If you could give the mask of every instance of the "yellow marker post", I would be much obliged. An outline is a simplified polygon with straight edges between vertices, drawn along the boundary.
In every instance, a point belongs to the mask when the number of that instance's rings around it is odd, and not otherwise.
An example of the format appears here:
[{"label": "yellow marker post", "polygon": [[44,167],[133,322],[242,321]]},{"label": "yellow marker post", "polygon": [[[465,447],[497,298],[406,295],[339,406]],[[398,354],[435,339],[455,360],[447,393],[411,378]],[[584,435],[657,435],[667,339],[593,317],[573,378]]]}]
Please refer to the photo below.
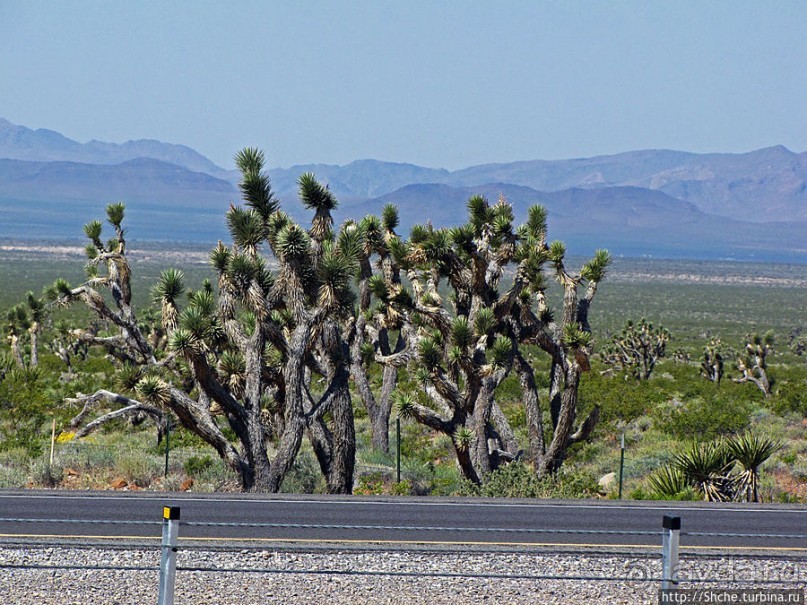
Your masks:
[{"label": "yellow marker post", "polygon": [[180,513],[180,507],[164,506],[163,513],[162,552],[160,570],[158,605],[173,605],[174,601],[177,544]]}]

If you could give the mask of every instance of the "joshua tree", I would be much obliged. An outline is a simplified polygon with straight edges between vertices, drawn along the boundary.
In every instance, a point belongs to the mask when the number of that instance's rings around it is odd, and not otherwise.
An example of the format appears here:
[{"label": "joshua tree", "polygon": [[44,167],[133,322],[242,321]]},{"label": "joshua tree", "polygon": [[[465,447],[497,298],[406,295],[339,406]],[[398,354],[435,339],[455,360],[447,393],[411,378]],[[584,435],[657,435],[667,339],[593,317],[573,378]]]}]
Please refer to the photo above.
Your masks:
[{"label": "joshua tree", "polygon": [[793,353],[800,356],[804,354],[807,349],[807,338],[802,333],[802,327],[796,327],[789,332],[788,339],[789,346]]},{"label": "joshua tree", "polygon": [[626,375],[630,375],[639,380],[645,380],[649,379],[659,358],[664,357],[667,343],[670,339],[670,332],[663,327],[656,327],[643,318],[636,324],[629,320],[625,327],[619,335],[613,337],[611,341],[603,350],[601,355],[604,362],[626,371]]},{"label": "joshua tree", "polygon": [[704,346],[703,357],[700,368],[701,375],[707,379],[720,385],[724,372],[724,359],[721,340],[717,338],[710,341],[708,345]]},{"label": "joshua tree", "polygon": [[[244,490],[278,491],[299,450],[304,434],[309,438],[331,492],[351,492],[356,442],[348,384],[350,355],[340,324],[350,315],[354,298],[348,282],[357,269],[362,241],[355,230],[343,229],[335,235],[331,215],[337,200],[308,173],[299,178],[301,202],[315,212],[310,231],[305,230],[279,210],[264,169],[263,153],[247,148],[235,157],[242,176],[240,187],[247,207],[231,206],[226,218],[234,245],[218,244],[210,254],[218,287],[206,282],[200,290],[186,293],[181,271],[165,270],[153,294],[160,307],[160,324],[146,330],[131,306],[130,270],[122,226],[123,204],[107,206],[107,217],[116,234],[106,245],[100,240],[102,224],[97,220],[86,226],[91,273],[86,283],[74,288],[60,279],[51,290],[52,299],[62,304],[83,301],[99,318],[115,327],[113,335],[92,337],[93,344],[104,344],[121,364],[120,383],[126,394],[106,392],[79,396],[73,401],[90,405],[101,399],[141,413],[168,409],[188,429],[210,444],[238,475]],[[273,273],[261,251],[267,245],[279,268]],[[226,437],[218,419],[222,419],[236,437],[235,445]],[[98,291],[103,288],[109,289],[114,307]]]},{"label": "joshua tree", "polygon": [[[379,325],[396,326],[406,345],[396,353],[376,352],[375,361],[389,367],[409,367],[423,387],[425,399],[412,392],[398,393],[398,412],[448,436],[452,441],[459,465],[466,478],[478,483],[498,465],[522,455],[512,430],[495,399],[496,388],[510,372],[520,377],[528,426],[529,444],[528,457],[540,476],[558,470],[570,445],[587,437],[598,419],[597,407],[574,432],[578,406],[577,393],[581,373],[587,370],[591,341],[587,312],[610,259],[606,251],[599,251],[578,275],[566,271],[565,248],[561,242],[546,243],[546,211],[538,205],[530,209],[527,223],[515,229],[512,207],[503,199],[493,206],[479,195],[468,200],[469,223],[455,229],[435,229],[430,225],[414,226],[408,241],[389,240],[392,264],[402,270],[412,288],[407,288],[388,271],[369,280],[369,288],[380,303],[373,315]],[[521,344],[536,344],[552,358],[550,401],[553,425],[552,438],[546,443],[534,372],[521,351]],[[544,270],[547,265],[563,289],[563,305],[558,316],[550,310],[546,294],[549,285]],[[502,278],[506,269],[512,270],[513,282],[500,290]],[[581,298],[577,290],[586,283],[586,292]]]},{"label": "joshua tree", "polygon": [[[369,215],[358,224],[347,228],[358,230],[362,240],[362,246],[359,258],[358,289],[359,293],[359,306],[352,332],[351,343],[352,375],[357,392],[369,416],[373,447],[385,452],[389,451],[389,422],[392,406],[392,400],[398,380],[399,368],[394,364],[382,365],[380,389],[376,395],[371,387],[368,371],[370,366],[375,363],[375,352],[385,357],[402,352],[406,343],[400,330],[401,326],[400,315],[383,310],[371,308],[372,299],[371,284],[380,279],[395,285],[401,284],[400,267],[393,257],[392,248],[401,248],[401,240],[395,231],[399,221],[397,208],[388,203],[383,209],[381,218]],[[377,257],[375,264],[379,274],[373,275],[372,257]]]},{"label": "joshua tree", "polygon": [[[39,336],[42,332],[43,322],[47,313],[47,309],[44,301],[36,296],[31,292],[27,292],[25,301],[14,306],[8,310],[6,317],[6,331],[12,354],[16,363],[19,368],[29,367],[34,368],[38,366],[38,359]],[[28,362],[26,363],[24,352],[24,342],[27,338],[29,353]]]},{"label": "joshua tree", "polygon": [[774,336],[771,330],[762,335],[753,333],[746,336],[745,349],[745,355],[737,359],[736,367],[742,375],[732,380],[737,383],[749,382],[757,386],[763,393],[766,398],[771,396],[771,382],[767,375],[767,357],[773,354]]}]

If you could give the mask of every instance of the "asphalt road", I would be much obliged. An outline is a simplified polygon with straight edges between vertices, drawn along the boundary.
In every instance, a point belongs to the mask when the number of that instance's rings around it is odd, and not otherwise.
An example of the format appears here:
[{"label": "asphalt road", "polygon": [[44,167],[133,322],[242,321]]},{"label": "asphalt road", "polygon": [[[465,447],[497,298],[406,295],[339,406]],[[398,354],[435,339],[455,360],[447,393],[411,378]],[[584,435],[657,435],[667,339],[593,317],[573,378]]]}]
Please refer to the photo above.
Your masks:
[{"label": "asphalt road", "polygon": [[179,506],[181,517],[180,542],[198,540],[242,541],[254,543],[293,542],[328,544],[339,543],[386,545],[422,544],[427,545],[481,544],[520,547],[553,546],[627,546],[660,548],[663,515],[681,517],[681,549],[772,550],[807,556],[807,506],[647,502],[451,499],[425,498],[379,498],[249,494],[189,494],[100,492],[0,491],[0,540],[29,539],[34,537],[96,539],[160,538],[164,506]]}]

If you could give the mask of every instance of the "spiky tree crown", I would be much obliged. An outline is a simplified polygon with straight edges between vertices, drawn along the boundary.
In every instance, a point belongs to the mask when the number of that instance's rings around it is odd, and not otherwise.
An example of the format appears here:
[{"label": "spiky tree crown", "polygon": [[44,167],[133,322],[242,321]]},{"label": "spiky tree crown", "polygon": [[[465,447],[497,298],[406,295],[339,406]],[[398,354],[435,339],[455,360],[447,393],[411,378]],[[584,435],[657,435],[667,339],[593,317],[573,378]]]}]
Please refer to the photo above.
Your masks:
[{"label": "spiky tree crown", "polygon": [[243,173],[239,186],[246,204],[257,212],[264,221],[268,220],[271,215],[277,211],[278,205],[271,190],[271,185],[268,175],[263,171],[265,160],[263,151],[254,148],[245,148],[237,153],[234,159],[237,167]]}]

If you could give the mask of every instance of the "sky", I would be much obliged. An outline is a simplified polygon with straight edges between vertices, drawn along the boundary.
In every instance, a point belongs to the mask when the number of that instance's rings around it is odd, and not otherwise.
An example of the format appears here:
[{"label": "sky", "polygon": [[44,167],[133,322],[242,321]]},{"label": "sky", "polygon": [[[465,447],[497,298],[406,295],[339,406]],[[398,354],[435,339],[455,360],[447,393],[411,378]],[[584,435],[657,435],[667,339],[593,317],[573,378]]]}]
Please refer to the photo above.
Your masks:
[{"label": "sky", "polygon": [[779,144],[799,152],[807,150],[807,1],[790,1],[604,1],[426,0],[345,2],[328,0],[210,2],[202,1],[0,0],[0,117],[30,128],[47,128],[84,143],[92,139],[113,142],[147,138],[188,145],[227,169],[236,150],[250,145],[263,148],[271,168],[313,163],[343,164],[368,158],[452,169],[490,162],[584,157],[650,148],[705,152],[742,152]]}]

